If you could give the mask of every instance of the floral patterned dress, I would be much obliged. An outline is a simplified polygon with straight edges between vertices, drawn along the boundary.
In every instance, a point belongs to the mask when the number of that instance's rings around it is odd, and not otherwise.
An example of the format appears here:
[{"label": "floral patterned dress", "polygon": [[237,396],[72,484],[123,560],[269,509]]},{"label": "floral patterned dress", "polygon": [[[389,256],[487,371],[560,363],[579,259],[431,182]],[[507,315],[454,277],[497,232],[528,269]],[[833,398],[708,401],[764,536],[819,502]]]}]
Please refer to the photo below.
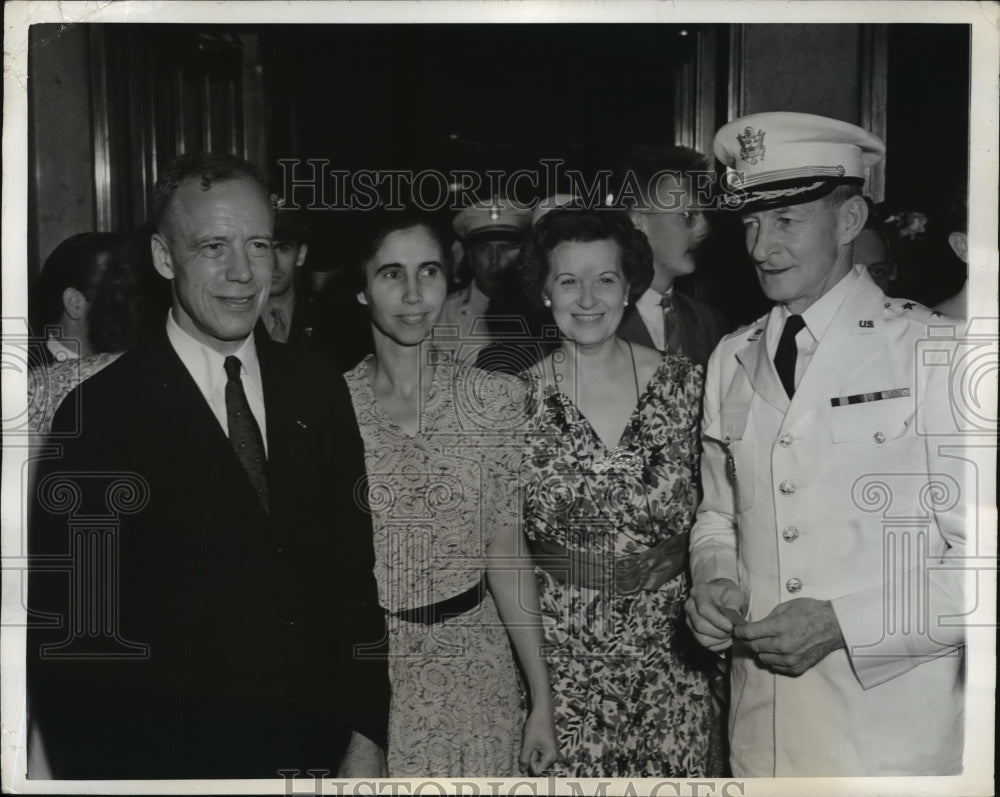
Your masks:
[{"label": "floral patterned dress", "polygon": [[[655,590],[616,595],[564,582],[538,568],[546,654],[552,684],[560,752],[559,773],[574,777],[694,777],[721,774],[718,721],[710,687],[710,669],[683,623],[682,608],[689,589],[684,573]],[[608,558],[639,553],[667,537],[690,530],[696,505],[696,472],[702,371],[685,358],[667,355],[642,394],[616,448],[607,449],[590,424],[566,395],[533,377],[533,428],[529,434],[525,500],[525,536]]]},{"label": "floral patterned dress", "polygon": [[371,355],[346,374],[365,447],[376,556],[376,578],[389,629],[389,672],[392,691],[389,722],[388,772],[391,777],[472,777],[516,775],[525,708],[508,636],[489,592],[478,606],[461,615],[432,624],[406,621],[394,613],[434,604],[466,592],[480,582],[485,572],[484,556],[495,526],[518,523],[516,474],[523,458],[524,389],[520,380],[461,365],[439,365],[421,414],[418,435],[410,437],[392,421],[370,390]]}]

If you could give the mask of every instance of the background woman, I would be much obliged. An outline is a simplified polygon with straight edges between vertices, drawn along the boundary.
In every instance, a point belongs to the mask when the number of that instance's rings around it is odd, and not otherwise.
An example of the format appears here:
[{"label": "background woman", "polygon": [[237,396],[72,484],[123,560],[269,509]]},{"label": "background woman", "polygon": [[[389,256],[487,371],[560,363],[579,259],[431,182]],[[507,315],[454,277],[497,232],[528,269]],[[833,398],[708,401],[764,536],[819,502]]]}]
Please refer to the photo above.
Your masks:
[{"label": "background woman", "polygon": [[[547,671],[541,657],[535,585],[502,559],[521,552],[516,477],[523,452],[514,431],[523,427],[524,389],[517,379],[448,363],[444,353],[428,346],[448,289],[448,251],[433,228],[419,216],[386,212],[368,236],[359,301],[369,308],[376,351],[346,375],[365,444],[380,600],[387,612],[391,687],[388,768],[390,776],[512,776],[522,769],[537,773],[549,766],[556,754]],[[531,709],[525,722],[510,639],[514,643],[528,686]]]},{"label": "background woman", "polygon": [[46,334],[44,344],[37,349],[42,362],[30,371],[28,382],[28,418],[30,430],[40,435],[48,434],[55,411],[73,388],[112,362],[135,343],[139,331],[140,292],[133,252],[126,237],[109,232],[77,234],[60,243],[47,259],[31,294],[32,328],[36,334]]},{"label": "background woman", "polygon": [[539,591],[563,772],[574,777],[641,776],[693,777],[716,774],[716,720],[707,675],[685,660],[689,643],[681,618],[687,587],[683,563],[695,507],[701,370],[686,359],[625,342],[615,334],[625,306],[646,289],[653,273],[649,243],[624,214],[616,211],[552,210],[536,225],[522,265],[526,292],[551,308],[564,341],[530,373],[536,425],[529,435],[524,528],[539,567]]}]

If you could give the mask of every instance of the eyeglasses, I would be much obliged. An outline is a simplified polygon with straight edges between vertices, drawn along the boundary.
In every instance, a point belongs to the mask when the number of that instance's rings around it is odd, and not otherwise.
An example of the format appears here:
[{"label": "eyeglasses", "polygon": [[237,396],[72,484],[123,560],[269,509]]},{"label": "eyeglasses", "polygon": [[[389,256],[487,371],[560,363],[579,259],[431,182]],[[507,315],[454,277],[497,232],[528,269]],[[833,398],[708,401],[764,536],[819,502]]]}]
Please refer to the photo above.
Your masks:
[{"label": "eyeglasses", "polygon": [[641,209],[637,208],[633,211],[646,215],[678,215],[682,216],[685,224],[689,229],[695,227],[699,220],[705,216],[705,212],[700,210],[678,210],[656,209]]}]

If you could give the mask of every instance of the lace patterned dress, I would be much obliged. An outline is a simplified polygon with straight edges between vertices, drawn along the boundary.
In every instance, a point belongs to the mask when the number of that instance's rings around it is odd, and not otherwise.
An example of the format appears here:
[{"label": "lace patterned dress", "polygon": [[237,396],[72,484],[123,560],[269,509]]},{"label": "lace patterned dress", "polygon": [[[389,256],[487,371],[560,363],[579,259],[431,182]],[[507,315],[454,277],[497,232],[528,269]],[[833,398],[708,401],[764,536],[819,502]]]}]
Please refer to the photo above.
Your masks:
[{"label": "lace patterned dress", "polygon": [[[689,585],[683,573],[656,590],[617,595],[562,582],[538,568],[540,599],[561,756],[556,768],[571,777],[694,777],[721,774],[719,730],[707,662],[684,625],[682,612]],[[702,371],[685,358],[666,356],[642,394],[616,448],[607,449],[587,420],[565,394],[533,378],[533,426],[529,434],[525,481],[525,536],[606,557],[638,554],[664,538],[690,530],[696,505],[696,471]]]},{"label": "lace patterned dress", "polygon": [[410,437],[393,422],[371,392],[369,356],[346,375],[365,446],[376,555],[376,576],[389,630],[389,672],[392,691],[389,722],[388,774],[392,777],[472,777],[517,775],[524,707],[508,635],[489,592],[475,609],[430,625],[403,620],[393,613],[437,603],[460,594],[479,583],[485,572],[484,554],[496,526],[518,522],[516,475],[523,457],[524,389],[519,380],[465,366],[439,365],[421,415],[418,435]]},{"label": "lace patterned dress", "polygon": [[67,395],[81,383],[120,357],[122,352],[100,353],[81,358],[62,361],[39,366],[28,372],[28,422],[30,430],[44,436],[48,434],[56,411]]}]

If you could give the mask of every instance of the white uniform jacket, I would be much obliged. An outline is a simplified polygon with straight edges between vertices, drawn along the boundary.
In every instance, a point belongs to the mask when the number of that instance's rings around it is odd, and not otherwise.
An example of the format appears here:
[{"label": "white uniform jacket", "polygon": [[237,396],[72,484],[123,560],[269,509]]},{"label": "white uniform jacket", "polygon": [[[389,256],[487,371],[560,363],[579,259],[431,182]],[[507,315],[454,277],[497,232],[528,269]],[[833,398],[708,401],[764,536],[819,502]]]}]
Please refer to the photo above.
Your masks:
[{"label": "white uniform jacket", "polygon": [[721,340],[708,365],[704,400],[702,473],[704,494],[691,539],[691,566],[695,583],[723,577],[737,581],[750,596],[750,620],[763,619],[780,603],[799,598],[831,600],[847,644],[798,678],[772,674],[737,645],[732,654],[732,688],[729,724],[733,773],[745,777],[842,775],[948,774],[960,771],[962,757],[964,644],[960,616],[964,613],[961,569],[956,567],[965,547],[965,469],[960,450],[941,448],[955,426],[950,413],[947,368],[928,365],[920,350],[933,325],[956,323],[909,301],[886,298],[861,266],[860,273],[820,341],[791,401],[787,398],[765,346],[765,324],[782,323],[779,309]]}]

